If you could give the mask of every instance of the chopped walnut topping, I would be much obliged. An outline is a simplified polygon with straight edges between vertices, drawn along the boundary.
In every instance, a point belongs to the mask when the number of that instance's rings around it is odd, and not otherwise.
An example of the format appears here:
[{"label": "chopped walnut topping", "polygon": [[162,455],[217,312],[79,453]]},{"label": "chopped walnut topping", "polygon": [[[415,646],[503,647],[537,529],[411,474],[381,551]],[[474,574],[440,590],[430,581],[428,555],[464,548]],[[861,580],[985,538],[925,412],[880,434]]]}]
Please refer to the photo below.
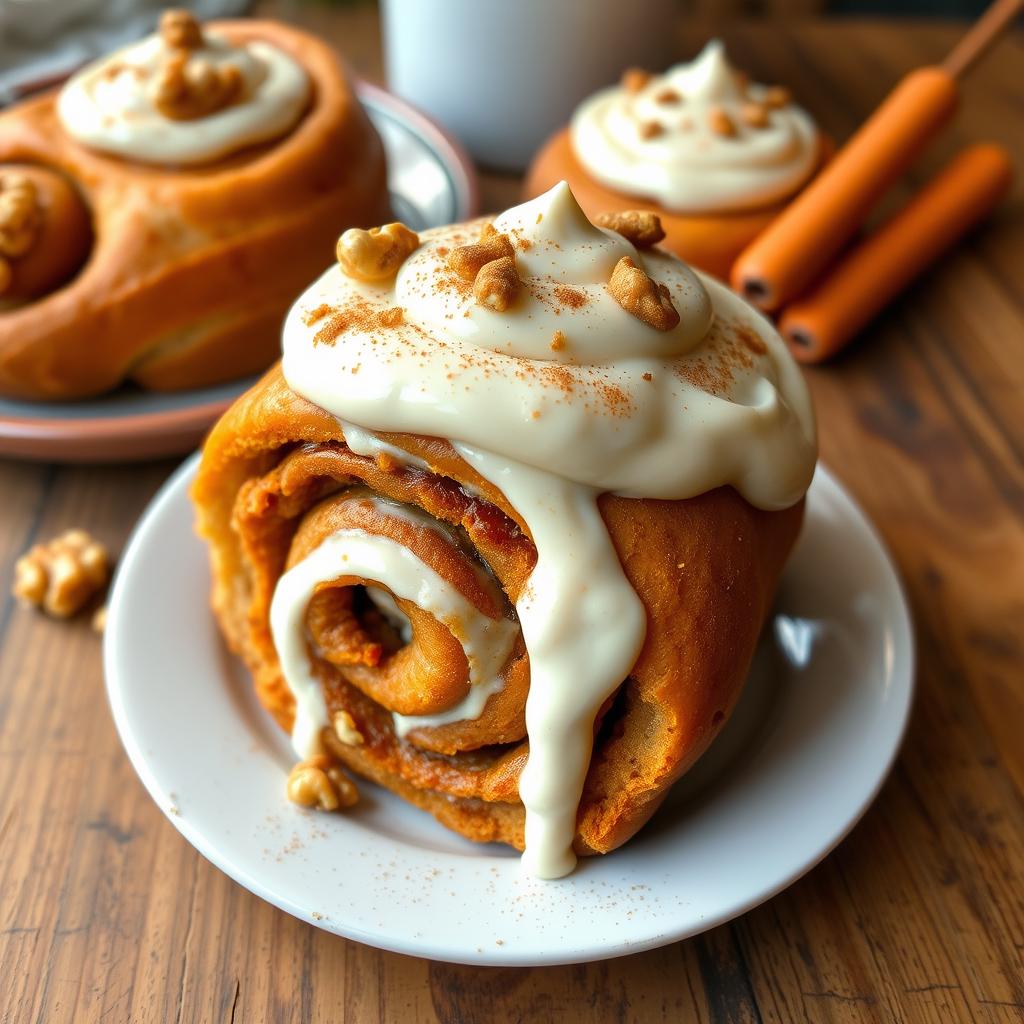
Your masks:
[{"label": "chopped walnut topping", "polygon": [[339,239],[336,248],[336,256],[343,272],[354,279],[366,282],[382,282],[394,277],[401,265],[420,244],[418,234],[399,222],[395,222],[367,230],[355,228],[345,231]]},{"label": "chopped walnut topping", "polygon": [[334,732],[340,742],[349,745],[361,745],[365,742],[363,735],[359,730],[351,714],[346,710],[340,710],[332,717]]},{"label": "chopped walnut topping", "polygon": [[629,257],[623,257],[616,266],[608,285],[608,290],[617,303],[629,313],[656,330],[663,331],[672,330],[679,322],[679,315],[673,304],[667,287],[654,281]]},{"label": "chopped walnut topping", "polygon": [[728,114],[721,107],[713,106],[708,110],[708,124],[711,131],[715,134],[725,137],[734,137],[737,133],[736,125]]},{"label": "chopped walnut topping", "polygon": [[763,128],[767,126],[769,122],[769,111],[767,106],[763,103],[751,102],[743,104],[740,110],[740,118],[746,125],[756,128]]},{"label": "chopped walnut topping", "polygon": [[560,330],[556,330],[553,334],[550,344],[550,349],[553,351],[561,351],[565,349],[567,342],[566,335]]},{"label": "chopped walnut topping", "polygon": [[650,72],[639,68],[629,68],[623,74],[621,78],[621,85],[627,91],[633,93],[640,91],[650,80],[652,76]]},{"label": "chopped walnut topping", "polygon": [[36,545],[16,562],[12,594],[25,604],[35,606],[55,617],[66,618],[72,616],[106,585],[109,577],[109,559],[106,549],[83,530],[76,529],[68,531],[47,543]]},{"label": "chopped walnut topping", "polygon": [[35,183],[25,175],[14,172],[0,173],[0,295],[10,287],[13,276],[13,270],[10,261],[22,256],[30,250],[36,239],[40,223],[40,213]]},{"label": "chopped walnut topping", "polygon": [[497,231],[491,223],[486,223],[483,228],[478,242],[454,248],[447,258],[447,267],[463,280],[475,281],[481,269],[490,262],[505,258],[514,258],[515,250],[508,236]]},{"label": "chopped walnut topping", "polygon": [[327,755],[321,754],[295,764],[288,777],[286,791],[289,800],[301,806],[327,811],[333,811],[353,806],[358,800],[358,791],[355,785],[337,762]]},{"label": "chopped walnut topping", "polygon": [[657,92],[654,97],[655,102],[665,105],[679,104],[683,98],[681,94],[675,89],[671,87],[665,87]]},{"label": "chopped walnut topping", "polygon": [[184,9],[171,9],[163,12],[159,24],[159,33],[166,46],[177,49],[196,49],[202,47],[204,41],[201,27],[191,11]]},{"label": "chopped walnut topping", "polygon": [[787,105],[791,102],[791,93],[789,89],[783,86],[771,86],[764,91],[763,98],[763,102],[771,109],[778,109]]},{"label": "chopped walnut topping", "polygon": [[174,52],[167,58],[153,81],[151,89],[153,104],[161,114],[171,120],[184,121],[200,119],[225,108],[239,98],[244,85],[242,73],[237,66],[229,64],[215,65],[206,60],[191,56],[188,50],[182,49]]},{"label": "chopped walnut topping", "polygon": [[649,140],[657,137],[663,134],[665,130],[663,125],[657,121],[642,121],[638,127],[638,132],[641,138],[645,140]]},{"label": "chopped walnut topping", "polygon": [[647,248],[656,244],[666,237],[658,214],[648,211],[633,210],[622,212],[607,212],[599,214],[594,221],[597,225],[608,228],[620,234],[638,248]]},{"label": "chopped walnut topping", "polygon": [[521,282],[514,257],[508,256],[493,260],[481,267],[474,281],[473,292],[478,303],[498,312],[506,311],[515,300],[521,287]]}]

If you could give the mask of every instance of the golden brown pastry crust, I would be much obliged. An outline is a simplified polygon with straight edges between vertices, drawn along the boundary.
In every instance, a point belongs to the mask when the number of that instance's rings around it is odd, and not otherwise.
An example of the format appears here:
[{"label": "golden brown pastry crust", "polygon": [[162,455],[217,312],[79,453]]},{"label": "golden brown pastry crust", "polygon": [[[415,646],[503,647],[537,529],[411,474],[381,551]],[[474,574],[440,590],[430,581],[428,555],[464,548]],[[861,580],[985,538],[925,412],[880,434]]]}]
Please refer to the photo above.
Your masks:
[{"label": "golden brown pastry crust", "polygon": [[[803,505],[772,514],[753,508],[728,487],[681,502],[602,497],[599,506],[629,579],[648,611],[648,636],[628,680],[600,714],[594,753],[579,812],[576,846],[579,853],[609,852],[633,835],[653,813],[673,783],[702,753],[726,721],[738,697],[780,573],[801,524]],[[498,490],[479,477],[445,441],[411,435],[379,435],[429,462],[431,474],[355,455],[345,447],[335,418],[291,392],[276,366],[223,416],[208,439],[193,494],[198,510],[198,530],[210,544],[213,573],[213,607],[229,643],[252,670],[260,699],[284,728],[291,728],[292,700],[281,676],[267,622],[269,602],[299,527],[322,515],[323,499],[356,482],[386,497],[413,504],[464,532],[514,602],[537,557],[525,526]],[[529,681],[525,650],[516,647],[505,689],[490,700],[479,721],[420,731],[443,735],[429,749],[459,751],[442,755],[396,739],[388,712],[324,661],[316,662],[330,709],[350,712],[366,742],[352,747],[324,734],[332,752],[355,772],[381,783],[470,839],[502,841],[522,849],[523,809],[518,799],[518,776],[528,753],[521,711]],[[469,495],[460,484],[468,484],[487,501]],[[301,540],[293,557],[301,557],[309,542]]]},{"label": "golden brown pastry crust", "polygon": [[[536,155],[528,171],[523,192],[525,198],[532,198],[543,193],[563,179],[569,183],[577,200],[590,218],[607,211],[650,210],[658,214],[666,234],[665,240],[659,244],[673,252],[684,261],[727,281],[730,268],[738,255],[775,217],[786,204],[784,200],[755,210],[712,214],[681,214],[666,210],[657,203],[610,189],[592,178],[576,157],[567,127],[552,137]],[[829,144],[823,140],[822,159],[828,154]]]},{"label": "golden brown pastry crust", "polygon": [[181,169],[142,165],[89,149],[64,134],[56,115],[54,92],[25,102],[0,115],[0,164],[24,162],[47,166],[64,175],[81,192],[92,215],[96,238],[88,261],[70,284],[29,304],[0,312],[0,393],[30,398],[63,399],[103,393],[129,378],[153,389],[174,389],[212,384],[264,369],[279,351],[279,321],[296,294],[330,263],[338,232],[347,226],[377,224],[389,217],[383,147],[329,48],[314,37],[273,21],[212,22],[209,28],[237,41],[263,39],[293,55],[305,68],[314,85],[310,107],[290,134],[208,165]]}]

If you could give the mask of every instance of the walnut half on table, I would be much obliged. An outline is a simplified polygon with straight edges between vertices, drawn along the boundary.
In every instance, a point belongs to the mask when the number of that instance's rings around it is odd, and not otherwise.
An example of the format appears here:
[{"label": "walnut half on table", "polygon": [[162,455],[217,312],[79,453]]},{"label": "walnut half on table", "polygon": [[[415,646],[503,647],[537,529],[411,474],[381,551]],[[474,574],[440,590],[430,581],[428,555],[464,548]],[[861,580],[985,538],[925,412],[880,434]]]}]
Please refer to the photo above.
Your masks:
[{"label": "walnut half on table", "polygon": [[16,561],[12,594],[23,604],[36,607],[56,618],[68,618],[84,607],[109,582],[110,562],[106,548],[82,529],[72,529],[45,543],[36,545]]}]

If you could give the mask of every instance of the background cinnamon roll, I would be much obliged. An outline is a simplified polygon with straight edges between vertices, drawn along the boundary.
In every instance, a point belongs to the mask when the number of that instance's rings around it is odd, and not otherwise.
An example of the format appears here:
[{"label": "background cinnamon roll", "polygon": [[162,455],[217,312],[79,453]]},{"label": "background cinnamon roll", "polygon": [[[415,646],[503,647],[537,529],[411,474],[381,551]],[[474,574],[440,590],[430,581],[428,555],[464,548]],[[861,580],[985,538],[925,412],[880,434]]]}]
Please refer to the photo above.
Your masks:
[{"label": "background cinnamon roll", "polygon": [[725,279],[735,258],[770,223],[819,168],[830,147],[810,115],[794,102],[787,88],[756,83],[729,63],[722,42],[713,38],[693,61],[673,66],[661,75],[634,68],[625,71],[619,84],[597,92],[577,107],[568,126],[550,139],[534,157],[523,188],[526,196],[538,195],[562,179],[568,180],[585,210],[592,216],[604,211],[643,208],[658,212],[666,233],[665,246],[691,264]]},{"label": "background cinnamon roll", "polygon": [[524,850],[528,869],[549,878],[571,871],[577,854],[608,853],[635,833],[719,731],[736,702],[781,569],[796,536],[815,459],[813,414],[801,378],[772,327],[734,295],[651,246],[660,228],[648,219],[622,220],[618,232],[593,226],[563,185],[499,218],[412,235],[390,229],[342,236],[338,263],[299,299],[285,324],[283,361],[224,415],[207,442],[193,496],[212,557],[215,610],[228,641],[250,666],[261,700],[292,737],[300,763],[301,802],[332,806],[330,772],[340,764],[389,788],[471,839],[503,841]]},{"label": "background cinnamon roll", "polygon": [[[79,71],[59,90],[25,101],[0,114],[0,394],[51,400],[100,394],[129,380],[149,389],[174,390],[210,385],[266,370],[277,354],[281,319],[296,294],[324,267],[339,231],[354,224],[377,224],[389,214],[383,147],[330,47],[308,34],[271,21],[216,22],[201,27],[186,11],[166,12],[159,32]],[[27,179],[32,191],[30,232],[12,218],[9,183]]]}]

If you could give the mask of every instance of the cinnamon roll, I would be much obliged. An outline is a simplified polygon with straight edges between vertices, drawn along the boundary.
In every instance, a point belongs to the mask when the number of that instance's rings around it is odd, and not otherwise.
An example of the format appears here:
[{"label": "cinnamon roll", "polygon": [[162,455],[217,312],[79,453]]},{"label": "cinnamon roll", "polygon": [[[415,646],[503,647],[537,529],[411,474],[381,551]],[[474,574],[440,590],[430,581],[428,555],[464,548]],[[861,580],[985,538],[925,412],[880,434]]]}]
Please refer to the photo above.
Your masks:
[{"label": "cinnamon roll", "polygon": [[793,102],[787,88],[754,83],[729,63],[721,40],[711,40],[695,60],[674,66],[661,75],[630,68],[619,83],[588,98],[576,110],[569,125],[553,137],[536,155],[527,175],[525,194],[534,197],[562,179],[568,180],[588,214],[641,207],[658,213],[666,233],[665,246],[693,265],[725,279],[734,260],[814,174],[830,148],[808,113]]},{"label": "cinnamon roll", "polygon": [[186,12],[167,12],[157,33],[82,70],[56,91],[25,101],[0,114],[0,394],[39,399],[66,399],[101,394],[128,380],[157,391],[199,387],[266,370],[277,354],[281,320],[294,296],[322,270],[340,229],[378,223],[389,215],[383,147],[330,48],[306,33],[269,21],[217,22],[201,26]]},{"label": "cinnamon roll", "polygon": [[527,869],[545,878],[566,874],[580,855],[611,852],[636,832],[720,730],[736,703],[784,562],[799,529],[816,450],[813,414],[802,378],[770,324],[727,289],[651,245],[661,228],[647,218],[623,218],[617,231],[593,225],[564,184],[496,218],[414,234],[395,227],[341,236],[338,263],[301,296],[284,323],[283,361],[223,416],[206,443],[193,495],[212,560],[214,609],[225,636],[251,669],[260,699],[292,738],[304,780],[340,766],[388,788],[471,839],[501,841],[523,850]]}]

